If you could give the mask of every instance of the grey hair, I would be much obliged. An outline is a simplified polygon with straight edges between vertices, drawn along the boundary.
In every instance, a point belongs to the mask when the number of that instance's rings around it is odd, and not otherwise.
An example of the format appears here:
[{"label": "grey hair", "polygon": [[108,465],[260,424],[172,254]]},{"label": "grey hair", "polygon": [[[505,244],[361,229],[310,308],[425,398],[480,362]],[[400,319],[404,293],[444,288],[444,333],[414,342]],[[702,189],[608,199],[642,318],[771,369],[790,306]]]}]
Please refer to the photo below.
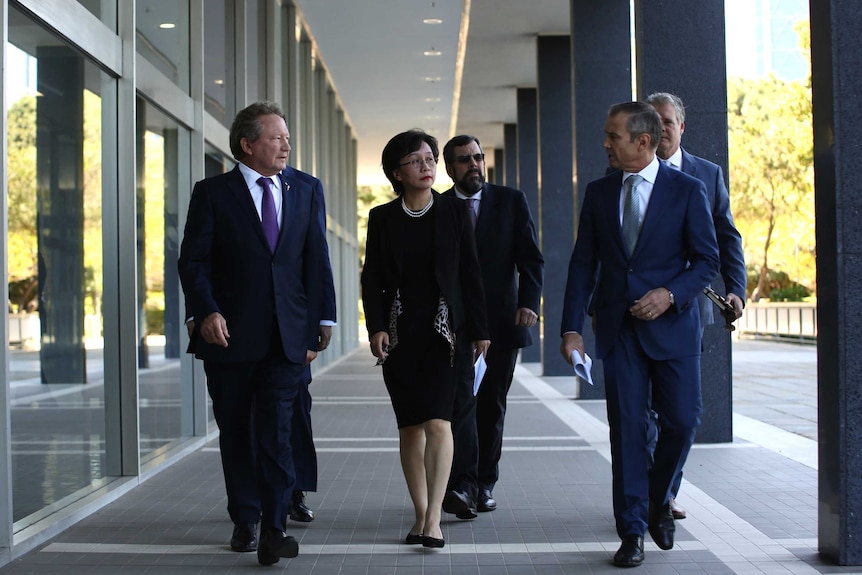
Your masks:
[{"label": "grey hair", "polygon": [[258,117],[273,114],[285,119],[284,111],[279,104],[269,101],[254,102],[239,112],[234,119],[231,126],[229,136],[229,143],[231,152],[236,161],[241,161],[245,155],[240,141],[244,138],[251,142],[255,142],[261,136],[263,129]]},{"label": "grey hair", "polygon": [[645,102],[653,106],[660,105],[665,105],[669,104],[673,106],[676,112],[678,123],[682,124],[685,120],[685,107],[680,97],[674,94],[666,92],[656,92],[649,95],[645,100]]}]

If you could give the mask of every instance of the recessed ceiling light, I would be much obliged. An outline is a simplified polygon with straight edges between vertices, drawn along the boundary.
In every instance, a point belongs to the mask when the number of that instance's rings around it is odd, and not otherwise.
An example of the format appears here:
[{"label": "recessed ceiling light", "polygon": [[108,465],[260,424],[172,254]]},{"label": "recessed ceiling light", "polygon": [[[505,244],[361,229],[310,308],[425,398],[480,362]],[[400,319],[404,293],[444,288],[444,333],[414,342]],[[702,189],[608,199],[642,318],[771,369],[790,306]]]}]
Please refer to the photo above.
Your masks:
[{"label": "recessed ceiling light", "polygon": [[426,100],[424,101],[431,103],[436,102],[440,102],[441,100],[441,98],[437,97],[428,97],[424,99]]},{"label": "recessed ceiling light", "polygon": [[219,86],[223,86],[225,82],[221,79],[216,79],[215,81],[214,79],[214,84]]},{"label": "recessed ceiling light", "polygon": [[443,53],[441,51],[437,50],[432,47],[430,50],[427,50],[422,53],[426,56],[439,56]]},{"label": "recessed ceiling light", "polygon": [[443,78],[439,77],[432,77],[428,76],[430,77],[425,77],[425,81],[430,82],[437,82],[441,80]]},{"label": "recessed ceiling light", "polygon": [[426,18],[422,20],[424,24],[442,24],[442,19],[436,18]]},{"label": "recessed ceiling light", "polygon": [[162,29],[173,29],[176,27],[175,23],[167,22],[159,24],[159,28]]}]

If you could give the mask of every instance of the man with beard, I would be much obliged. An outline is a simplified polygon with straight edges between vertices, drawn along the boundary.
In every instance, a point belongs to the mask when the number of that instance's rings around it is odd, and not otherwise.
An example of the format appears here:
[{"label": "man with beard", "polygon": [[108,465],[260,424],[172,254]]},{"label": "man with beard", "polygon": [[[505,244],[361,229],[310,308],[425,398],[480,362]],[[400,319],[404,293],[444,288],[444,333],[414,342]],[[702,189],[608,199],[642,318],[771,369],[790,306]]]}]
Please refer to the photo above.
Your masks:
[{"label": "man with beard", "polygon": [[478,139],[467,134],[453,137],[444,147],[443,154],[446,170],[455,185],[443,194],[454,195],[469,202],[483,281],[491,344],[486,358],[487,368],[476,396],[473,395],[473,363],[468,345],[456,350],[460,378],[452,421],[455,448],[451,474],[442,508],[462,519],[474,519],[478,512],[491,512],[498,506],[491,493],[498,479],[498,465],[501,453],[507,394],[512,382],[518,350],[532,344],[529,328],[537,323],[543,279],[543,258],[538,245],[537,234],[524,193],[518,190],[486,183],[484,154]]}]

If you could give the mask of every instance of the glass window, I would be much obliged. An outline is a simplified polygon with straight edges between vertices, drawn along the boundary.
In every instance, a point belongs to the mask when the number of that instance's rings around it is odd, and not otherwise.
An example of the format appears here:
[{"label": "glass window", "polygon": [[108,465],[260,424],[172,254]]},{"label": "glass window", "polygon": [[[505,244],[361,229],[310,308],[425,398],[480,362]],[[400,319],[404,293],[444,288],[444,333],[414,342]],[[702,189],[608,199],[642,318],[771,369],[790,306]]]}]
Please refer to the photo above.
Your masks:
[{"label": "glass window", "polygon": [[265,99],[266,91],[266,29],[264,25],[265,19],[265,4],[256,0],[247,0],[246,7],[246,20],[247,64],[246,68],[247,74],[247,104]]},{"label": "glass window", "polygon": [[177,263],[179,255],[178,204],[181,151],[188,141],[187,133],[174,121],[140,97],[137,103],[137,248],[138,308],[139,403],[140,451],[144,461],[174,440],[182,437],[182,399],[180,383],[180,358],[185,350],[180,348],[180,329],[184,327],[181,317]]},{"label": "glass window", "polygon": [[83,7],[99,19],[114,32],[116,32],[117,8],[117,4],[116,0],[77,0]]},{"label": "glass window", "polygon": [[136,4],[137,52],[188,94],[189,91],[189,1],[167,0],[137,0]]},{"label": "glass window", "polygon": [[[102,295],[102,165],[103,161],[102,88],[114,82],[81,54],[41,28],[10,3],[8,15],[9,40],[7,44],[8,196],[7,274],[11,309],[10,373],[13,519],[17,521],[28,515],[58,506],[103,482],[105,475],[105,430]],[[114,142],[113,134],[104,134],[105,142]]]},{"label": "glass window", "polygon": [[204,86],[205,110],[225,126],[229,126],[235,114],[234,44],[234,20],[233,16],[234,4],[233,0],[208,0],[204,12]]}]

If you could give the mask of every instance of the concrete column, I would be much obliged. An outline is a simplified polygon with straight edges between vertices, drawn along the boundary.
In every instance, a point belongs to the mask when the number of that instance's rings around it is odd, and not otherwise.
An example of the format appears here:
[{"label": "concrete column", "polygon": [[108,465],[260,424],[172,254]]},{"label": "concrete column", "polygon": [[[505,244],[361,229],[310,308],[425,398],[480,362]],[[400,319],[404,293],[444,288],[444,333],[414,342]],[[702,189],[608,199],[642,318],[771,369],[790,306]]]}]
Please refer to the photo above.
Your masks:
[{"label": "concrete column", "polygon": [[[601,145],[608,108],[615,103],[630,100],[632,96],[630,18],[630,5],[628,0],[606,0],[600,4],[590,0],[571,0],[574,112],[574,137],[575,175],[577,186],[577,208],[573,216],[575,220],[575,237],[566,239],[570,253],[577,234],[577,223],[587,184],[605,175],[608,166],[607,157]],[[593,363],[593,387],[585,384],[579,386],[578,397],[582,399],[603,399],[605,395],[603,365],[600,360]],[[587,352],[595,358],[595,338],[591,325],[584,325],[583,332]],[[550,325],[548,334],[558,336],[559,325]]]},{"label": "concrete column", "polygon": [[[538,127],[537,90],[533,88],[518,88],[516,93],[517,111],[517,125],[511,127],[512,134],[506,131],[507,136],[511,135],[516,142],[510,146],[510,137],[506,138],[507,159],[514,159],[511,167],[507,167],[506,186],[518,188],[525,193],[531,214],[538,229],[539,223],[538,158]],[[520,359],[524,362],[542,362],[541,337],[541,321],[542,315],[540,312],[540,321],[530,330],[534,345],[522,349]]]},{"label": "concrete column", "polygon": [[855,293],[862,279],[862,234],[858,225],[859,207],[862,203],[862,190],[858,183],[858,133],[862,123],[858,101],[862,80],[855,66],[846,65],[862,55],[862,37],[858,32],[862,23],[862,14],[853,0],[810,0],[817,262],[819,421],[818,541],[820,553],[841,565],[862,565],[862,476],[858,450],[862,436],[862,397],[859,393],[859,382],[862,377],[862,358],[857,352],[862,325],[862,305]]},{"label": "concrete column", "polygon": [[84,62],[76,52],[64,46],[39,46],[37,50],[38,67],[37,86],[41,97],[37,99],[36,122],[38,229],[38,282],[41,331],[40,365],[42,383],[86,383],[84,332],[84,205],[83,112]]},{"label": "concrete column", "polygon": [[506,160],[505,159],[505,150],[502,148],[498,148],[494,150],[494,164],[493,179],[489,173],[489,179],[496,185],[504,185],[505,171]]},{"label": "concrete column", "polygon": [[[519,187],[518,178],[519,161],[518,150],[518,125],[510,122],[504,125],[504,151],[505,157],[504,164],[505,172],[501,174],[502,181],[502,185],[515,188]],[[532,108],[535,109],[535,104]]]},{"label": "concrete column", "polygon": [[537,40],[537,80],[540,189],[539,187],[539,237],[545,262],[543,296],[544,337],[542,341],[543,374],[547,376],[572,375],[572,370],[559,353],[559,319],[562,314],[563,300],[574,233],[575,194],[573,184],[574,168],[571,40],[569,36],[539,36]]},{"label": "concrete column", "polygon": [[[682,142],[687,151],[716,163],[722,168],[727,180],[728,156],[727,93],[724,0],[705,0],[695,5],[685,0],[666,0],[659,2],[635,1],[636,24],[637,88],[639,99],[655,91],[671,92],[680,96],[686,105],[686,129]],[[703,402],[705,407],[701,426],[697,432],[697,441],[703,443],[732,441],[732,365],[730,335],[719,322],[705,328],[701,369]],[[674,27],[672,52],[668,50],[667,27],[669,22],[681,22],[684,14],[687,25]],[[723,284],[719,275],[713,282],[713,287],[724,294]]]}]

